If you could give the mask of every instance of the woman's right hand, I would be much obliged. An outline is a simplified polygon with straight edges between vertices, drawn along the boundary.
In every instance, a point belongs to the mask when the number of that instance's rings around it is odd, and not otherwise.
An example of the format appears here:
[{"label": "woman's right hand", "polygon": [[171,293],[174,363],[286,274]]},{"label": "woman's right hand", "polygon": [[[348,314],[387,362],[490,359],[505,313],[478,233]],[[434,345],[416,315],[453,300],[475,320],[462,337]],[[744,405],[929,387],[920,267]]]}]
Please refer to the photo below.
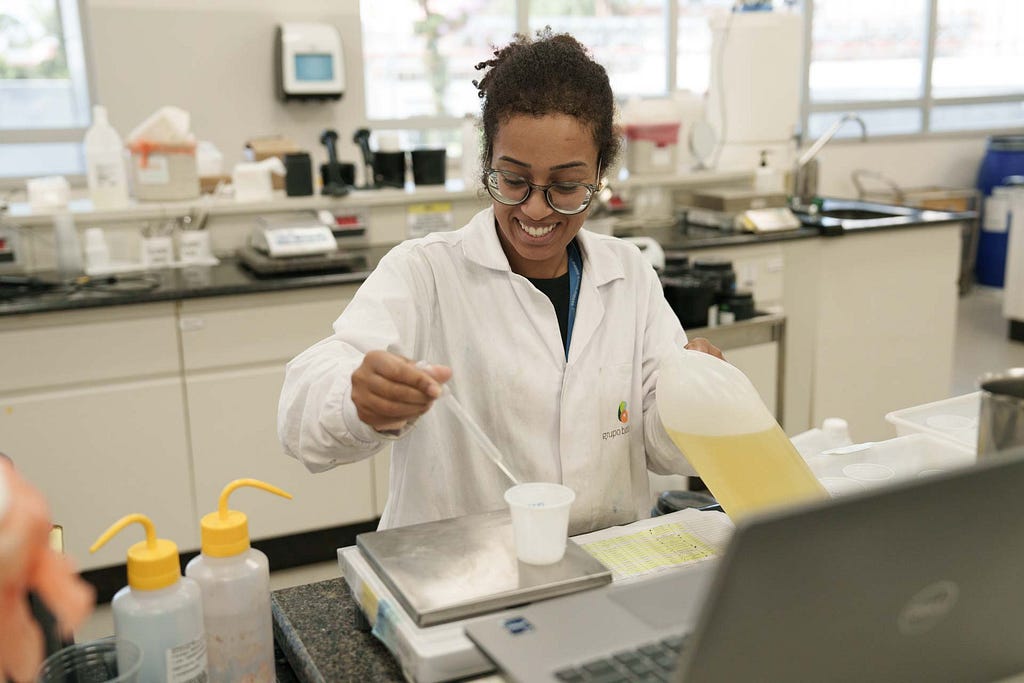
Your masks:
[{"label": "woman's right hand", "polygon": [[361,364],[352,374],[352,399],[356,407],[359,418],[365,423],[378,431],[402,429],[408,421],[425,413],[442,393],[442,384],[450,379],[452,372],[450,368],[438,365],[417,367],[416,362],[386,351],[371,351],[366,354]]}]

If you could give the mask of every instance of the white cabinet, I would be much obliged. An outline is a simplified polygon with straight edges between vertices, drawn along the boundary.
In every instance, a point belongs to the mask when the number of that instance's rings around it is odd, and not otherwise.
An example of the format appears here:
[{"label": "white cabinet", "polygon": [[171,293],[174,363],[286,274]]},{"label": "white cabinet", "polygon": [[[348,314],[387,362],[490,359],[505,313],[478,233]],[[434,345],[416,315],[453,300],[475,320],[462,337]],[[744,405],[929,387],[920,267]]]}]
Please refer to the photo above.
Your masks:
[{"label": "white cabinet", "polygon": [[340,286],[273,293],[186,300],[180,303],[181,338],[196,494],[201,514],[215,509],[221,488],[234,478],[253,477],[277,485],[295,496],[291,501],[261,492],[242,490],[232,496],[231,506],[248,514],[253,538],[273,537],[372,519],[378,516],[374,481],[378,468],[372,459],[346,465],[313,475],[299,462],[283,454],[276,432],[277,404],[287,361],[331,331],[331,324],[353,295],[356,286]]},{"label": "white cabinet", "polygon": [[[712,255],[732,260],[739,286],[752,288],[758,307],[780,304],[786,318],[784,348],[782,425],[789,434],[802,432],[833,416],[847,419],[855,441],[890,439],[894,433],[883,417],[888,411],[946,398],[951,386],[960,249],[961,223],[951,223],[910,228],[870,231],[833,238],[786,240],[771,244],[691,252],[691,258]],[[773,364],[769,354],[743,352],[726,354],[758,384],[772,381],[767,373]]]},{"label": "white cabinet", "polygon": [[161,537],[170,538],[184,548],[198,546],[197,520],[192,487],[173,303],[0,318],[0,449],[14,459],[16,466],[46,495],[55,521],[64,527],[66,548],[80,569],[87,569],[123,563],[128,546],[142,539],[140,531],[131,531],[91,556],[87,549],[108,526],[126,513],[141,512],[151,517]]},{"label": "white cabinet", "polygon": [[951,386],[956,318],[961,224],[949,224],[925,228],[883,231],[867,236],[854,236],[821,241],[819,278],[815,292],[818,311],[812,385],[813,403],[812,424],[819,425],[826,416],[845,417],[855,441],[882,440],[895,435],[884,417],[887,412],[946,398]]}]

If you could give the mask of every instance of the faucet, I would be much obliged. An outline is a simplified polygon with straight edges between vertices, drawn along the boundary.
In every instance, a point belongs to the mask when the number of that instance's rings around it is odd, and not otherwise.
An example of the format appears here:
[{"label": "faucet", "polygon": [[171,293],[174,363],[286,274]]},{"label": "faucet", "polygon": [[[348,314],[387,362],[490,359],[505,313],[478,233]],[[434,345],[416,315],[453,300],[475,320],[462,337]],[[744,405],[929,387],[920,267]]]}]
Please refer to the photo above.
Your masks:
[{"label": "faucet", "polygon": [[827,129],[796,161],[793,171],[793,191],[791,199],[791,209],[806,212],[811,205],[817,193],[817,175],[815,158],[846,121],[856,121],[861,127],[861,141],[867,141],[867,131],[865,123],[856,113],[846,113]]}]

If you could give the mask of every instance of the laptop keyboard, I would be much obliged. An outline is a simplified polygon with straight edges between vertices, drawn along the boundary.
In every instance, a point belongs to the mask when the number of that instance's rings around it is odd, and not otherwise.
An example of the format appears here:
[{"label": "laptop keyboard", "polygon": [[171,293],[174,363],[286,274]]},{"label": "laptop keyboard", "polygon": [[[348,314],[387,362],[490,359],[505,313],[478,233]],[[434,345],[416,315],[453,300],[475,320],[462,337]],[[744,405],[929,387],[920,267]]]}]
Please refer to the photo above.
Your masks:
[{"label": "laptop keyboard", "polygon": [[679,656],[685,645],[687,636],[673,636],[659,641],[590,661],[579,666],[566,668],[555,672],[555,679],[567,683],[593,683],[658,682],[669,681],[677,666]]}]

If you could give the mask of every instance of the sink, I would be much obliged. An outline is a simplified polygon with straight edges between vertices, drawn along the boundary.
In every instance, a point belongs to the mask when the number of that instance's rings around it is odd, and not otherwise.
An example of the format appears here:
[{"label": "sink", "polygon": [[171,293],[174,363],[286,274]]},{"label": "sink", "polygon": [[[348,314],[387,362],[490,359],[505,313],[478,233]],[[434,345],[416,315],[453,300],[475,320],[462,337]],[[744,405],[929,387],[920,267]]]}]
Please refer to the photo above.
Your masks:
[{"label": "sink", "polygon": [[890,205],[853,199],[821,198],[817,205],[793,211],[803,225],[818,228],[825,235],[841,234],[848,231],[860,229],[893,227],[925,223],[948,216],[939,212],[929,211],[909,207]]},{"label": "sink", "polygon": [[835,209],[819,211],[819,215],[823,217],[842,219],[858,220],[883,218],[900,215],[888,212],[854,208],[848,208],[846,209]]}]

